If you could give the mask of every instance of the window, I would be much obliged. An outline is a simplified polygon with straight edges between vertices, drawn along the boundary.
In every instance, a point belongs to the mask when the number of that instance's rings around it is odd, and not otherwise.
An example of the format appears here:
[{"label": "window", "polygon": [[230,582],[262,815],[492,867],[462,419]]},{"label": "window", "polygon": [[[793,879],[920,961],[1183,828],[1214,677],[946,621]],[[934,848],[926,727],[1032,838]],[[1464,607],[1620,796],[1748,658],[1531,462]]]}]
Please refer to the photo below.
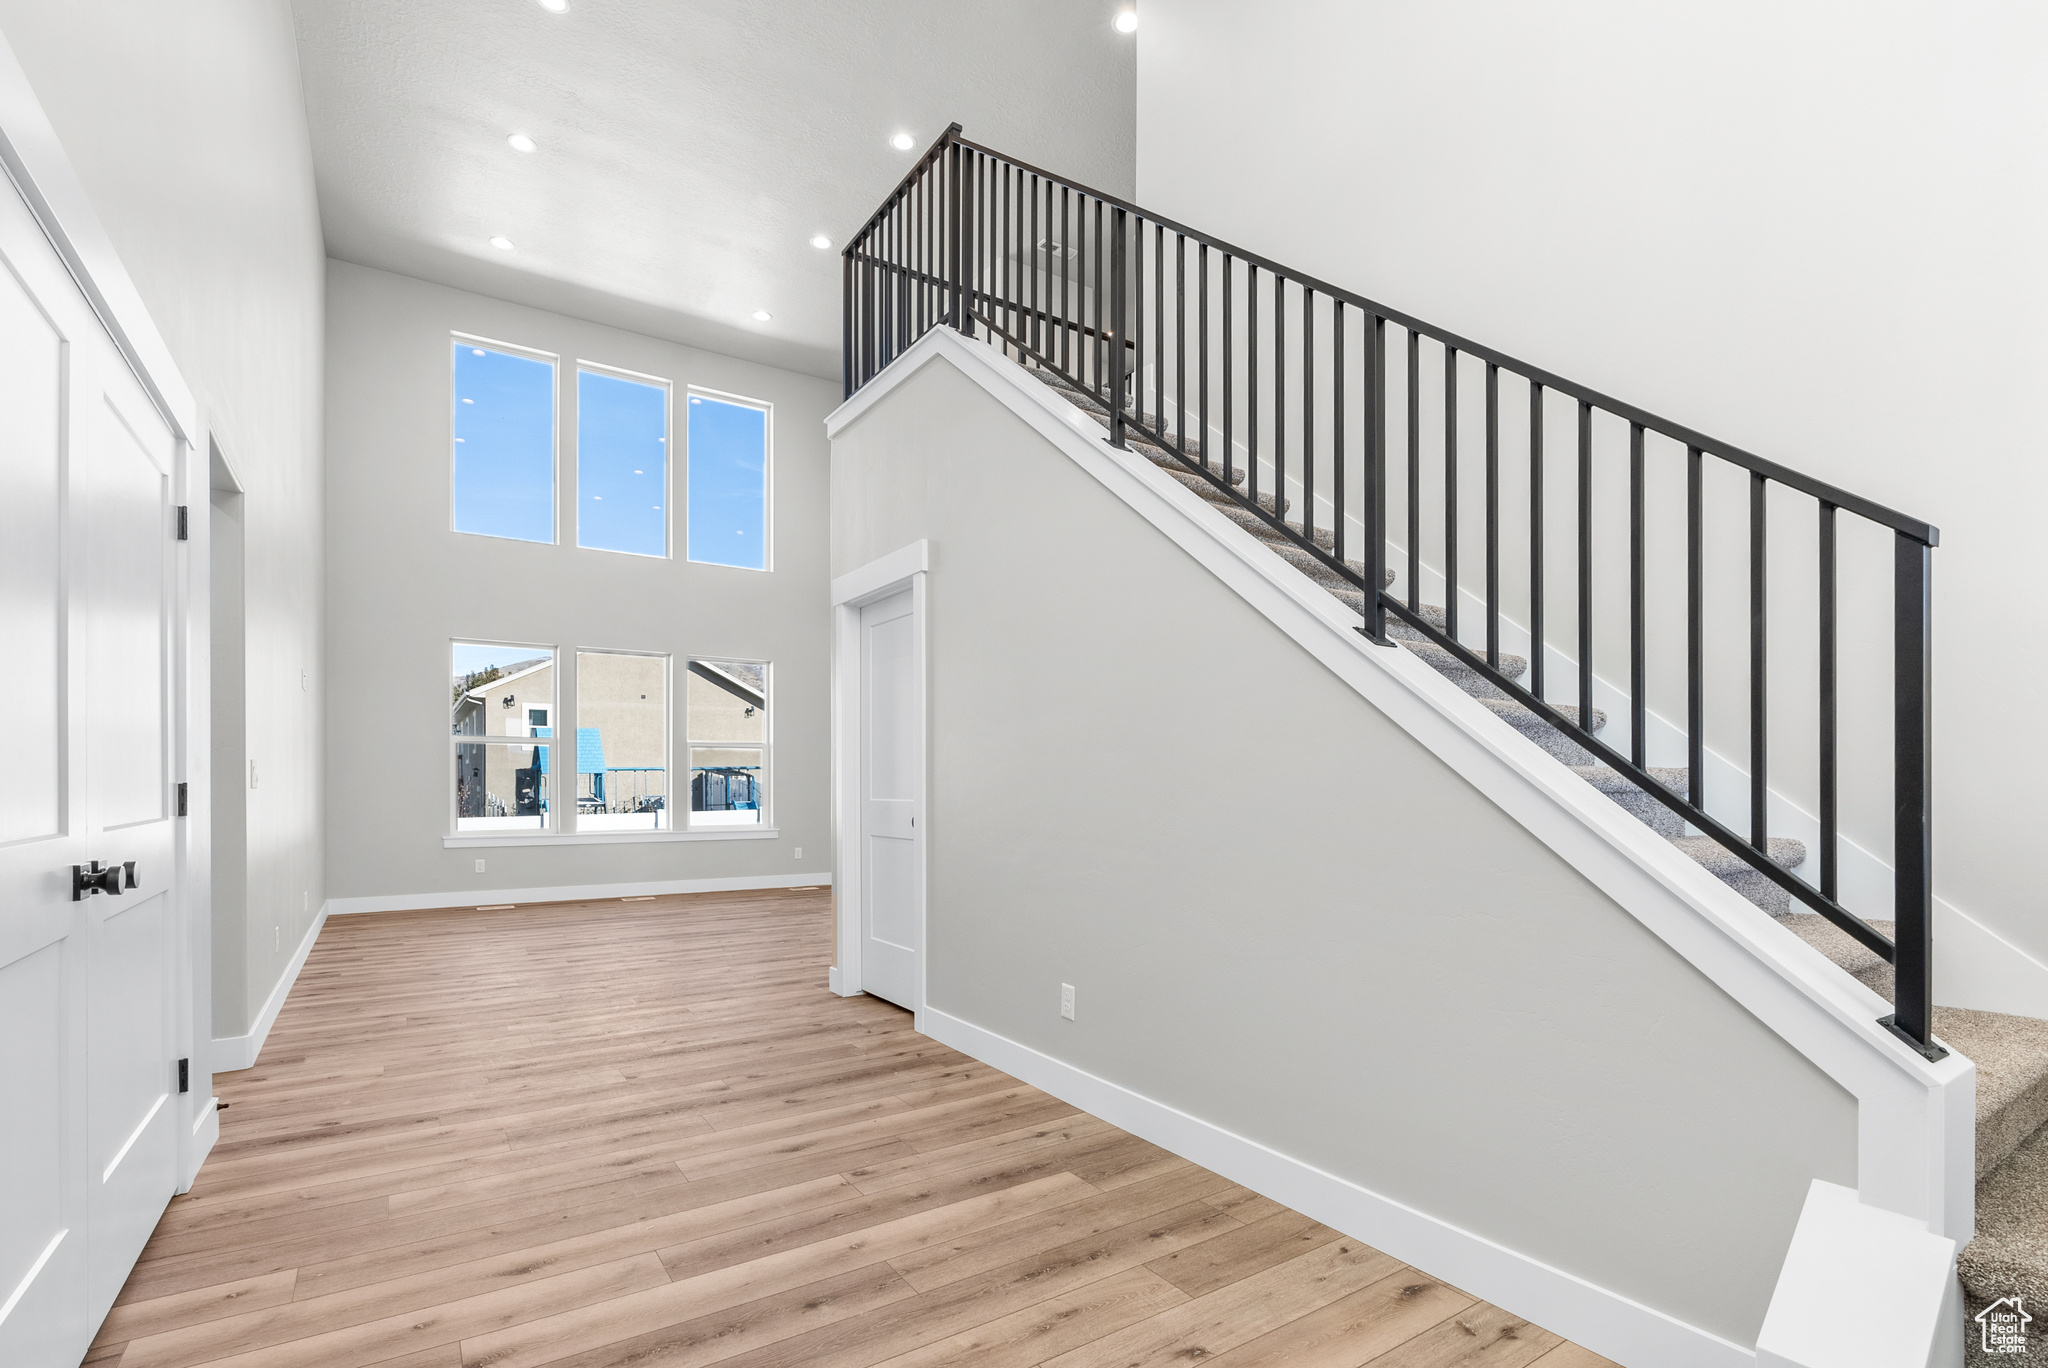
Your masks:
[{"label": "window", "polygon": [[768,567],[768,486],[769,408],[749,401],[691,394],[688,401],[688,559],[696,562],[764,570]]},{"label": "window", "polygon": [[661,831],[671,828],[668,803],[669,715],[668,658],[660,655],[583,651],[576,655],[576,831]]},{"label": "window", "polygon": [[694,828],[766,825],[768,769],[768,666],[758,663],[694,660],[688,666],[687,727],[690,756],[690,825]]},{"label": "window", "polygon": [[459,338],[454,340],[453,527],[458,532],[543,543],[555,542],[555,369],[553,360]]},{"label": "window", "polygon": [[454,828],[459,833],[545,831],[553,828],[549,754],[547,719],[554,709],[554,650],[544,647],[462,642],[452,643],[451,680]]},{"label": "window", "polygon": [[660,557],[669,555],[666,506],[668,502],[669,387],[663,382],[580,367],[578,374],[577,452],[577,543],[579,547]]}]

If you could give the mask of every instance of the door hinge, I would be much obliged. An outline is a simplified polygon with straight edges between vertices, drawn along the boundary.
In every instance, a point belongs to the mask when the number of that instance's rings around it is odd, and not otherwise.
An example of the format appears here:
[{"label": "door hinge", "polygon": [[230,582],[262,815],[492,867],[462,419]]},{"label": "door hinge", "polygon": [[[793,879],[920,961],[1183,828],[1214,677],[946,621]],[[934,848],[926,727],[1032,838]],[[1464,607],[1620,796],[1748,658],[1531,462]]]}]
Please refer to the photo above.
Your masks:
[{"label": "door hinge", "polygon": [[189,1058],[181,1058],[178,1062],[178,1091],[181,1095],[190,1091],[190,1062]]},{"label": "door hinge", "polygon": [[179,782],[177,788],[176,815],[181,818],[188,816],[188,790],[189,786],[187,782]]},{"label": "door hinge", "polygon": [[176,509],[176,539],[182,541],[189,540],[189,526],[188,505],[179,505]]}]

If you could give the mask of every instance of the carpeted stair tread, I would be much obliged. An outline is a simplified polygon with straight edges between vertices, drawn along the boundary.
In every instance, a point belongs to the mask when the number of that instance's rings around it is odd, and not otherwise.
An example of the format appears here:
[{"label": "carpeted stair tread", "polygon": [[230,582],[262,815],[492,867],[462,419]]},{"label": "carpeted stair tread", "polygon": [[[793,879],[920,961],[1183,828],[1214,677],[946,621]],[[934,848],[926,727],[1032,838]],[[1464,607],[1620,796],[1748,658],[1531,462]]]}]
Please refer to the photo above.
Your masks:
[{"label": "carpeted stair tread", "polygon": [[[1727,873],[1755,873],[1746,861],[1707,836],[1675,838],[1672,842],[1702,866],[1718,876]],[[1785,869],[1793,869],[1804,863],[1807,853],[1804,843],[1791,838],[1773,837],[1767,840],[1765,853],[1771,862]]]},{"label": "carpeted stair tread", "polygon": [[[1576,774],[1604,794],[1633,793],[1638,791],[1634,781],[1614,768],[1605,765],[1573,766]],[[1690,771],[1684,767],[1669,768],[1652,766],[1647,773],[1672,791],[1682,792],[1687,788]],[[1504,665],[1508,657],[1503,656]]]},{"label": "carpeted stair tread", "polygon": [[2048,1131],[2036,1131],[1990,1172],[1980,1175],[1977,1186],[1976,1236],[1961,1252],[1957,1269],[1966,1292],[1980,1302],[2020,1293],[2033,1306],[2048,1305]]},{"label": "carpeted stair tread", "polygon": [[[2048,1021],[2007,1014],[1936,1006],[1934,1032],[1948,1046],[1977,1064],[1977,1172],[1980,1179],[2016,1152],[2022,1143],[2048,1122]],[[2048,1243],[2048,1229],[2041,1236]]]},{"label": "carpeted stair tread", "polygon": [[[1892,996],[1892,974],[1890,964],[1876,953],[1817,913],[1793,912],[1778,919],[1779,923],[1843,970],[1872,988],[1889,1001]],[[1888,937],[1892,934],[1894,922],[1873,920],[1870,924]]]}]

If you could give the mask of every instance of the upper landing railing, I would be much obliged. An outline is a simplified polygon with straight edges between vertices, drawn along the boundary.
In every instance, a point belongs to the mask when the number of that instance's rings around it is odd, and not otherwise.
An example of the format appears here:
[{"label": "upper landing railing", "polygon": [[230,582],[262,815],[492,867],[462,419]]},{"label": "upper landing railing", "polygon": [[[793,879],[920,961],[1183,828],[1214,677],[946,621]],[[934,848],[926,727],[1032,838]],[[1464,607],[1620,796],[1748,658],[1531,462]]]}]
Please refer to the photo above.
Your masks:
[{"label": "upper landing railing", "polygon": [[[1378,303],[964,139],[955,124],[925,153],[844,249],[844,382],[849,397],[932,327],[949,326],[1093,393],[1109,407],[1112,444],[1137,439],[1163,449],[1363,593],[1362,634],[1384,645],[1390,614],[1434,642],[1772,882],[1895,966],[1895,1011],[1883,1024],[1929,1058],[1943,1053],[1931,1038],[1930,576],[1935,527]],[[1858,798],[1890,786],[1893,934],[1842,904],[1844,761]],[[1817,877],[1809,882],[1771,858],[1774,765],[1818,806]],[[1627,741],[1603,742],[1585,702],[1627,715]],[[1842,690],[1843,622],[1857,665],[1848,678],[1889,693]],[[1501,668],[1508,635],[1527,650],[1526,682]],[[1798,740],[1771,747],[1775,719]],[[1440,598],[1443,612],[1425,611],[1425,587]]]}]

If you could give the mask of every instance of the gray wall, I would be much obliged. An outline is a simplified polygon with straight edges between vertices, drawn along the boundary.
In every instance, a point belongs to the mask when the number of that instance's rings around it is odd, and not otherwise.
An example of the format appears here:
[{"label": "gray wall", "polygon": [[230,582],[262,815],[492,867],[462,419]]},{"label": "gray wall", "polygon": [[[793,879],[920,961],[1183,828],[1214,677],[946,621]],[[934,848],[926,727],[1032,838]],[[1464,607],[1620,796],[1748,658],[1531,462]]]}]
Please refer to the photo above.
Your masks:
[{"label": "gray wall", "polygon": [[[922,537],[931,541],[928,1004],[1742,1344],[1753,1342],[1810,1178],[1856,1183],[1854,1100],[1113,496],[943,360],[928,366],[833,442],[833,572],[844,573]],[[1078,1021],[1057,1017],[1061,982],[1077,986]]]},{"label": "gray wall", "polygon": [[[1940,526],[1934,560],[1935,892],[2036,958],[2048,962],[2048,920],[2038,886],[2036,777],[2048,763],[2048,733],[2014,712],[2048,668],[2048,637],[2027,629],[2048,561],[2037,520],[2048,494],[2041,407],[2048,390],[2047,178],[2013,171],[2048,159],[2048,9],[2027,0],[1976,0],[1934,7],[1903,0],[1732,0],[1706,8],[1612,0],[1460,0],[1428,5],[1296,0],[1254,7],[1223,0],[1147,0],[1139,46],[1139,203]],[[1889,621],[1844,620],[1842,832],[1883,859],[1890,856]],[[1809,572],[1794,557],[1773,568],[1773,785],[1815,813]],[[1740,752],[1746,727],[1709,715],[1709,743]],[[1788,499],[1771,518],[1810,538],[1812,508]],[[1844,594],[1890,588],[1881,558],[1874,584],[1845,570]],[[1739,625],[1716,659],[1746,672]]]},{"label": "gray wall", "polygon": [[[840,399],[837,384],[346,263],[329,263],[328,710],[324,722],[330,747],[328,847],[334,897],[446,894],[455,903],[499,889],[829,872],[828,768],[827,453],[821,419]],[[673,652],[678,671],[687,655],[773,661],[775,839],[445,849],[450,765],[449,640],[464,637],[590,648]],[[450,334],[457,331],[558,354],[565,376],[579,359],[669,379],[679,398],[691,384],[773,403],[774,571],[765,573],[578,549],[566,513],[561,543],[550,547],[450,532]],[[573,492],[574,383],[558,384],[561,491]]]},{"label": "gray wall", "polygon": [[235,1017],[215,1020],[216,1034],[240,1035],[272,990],[325,893],[321,840],[321,357],[324,260],[290,10],[284,0],[197,0],[171,5],[129,0],[52,4],[36,0],[0,0],[0,26],[46,109],[100,219],[246,493],[246,749],[261,767],[263,788],[251,794],[240,874],[246,882],[247,923],[215,928],[216,992]]}]

